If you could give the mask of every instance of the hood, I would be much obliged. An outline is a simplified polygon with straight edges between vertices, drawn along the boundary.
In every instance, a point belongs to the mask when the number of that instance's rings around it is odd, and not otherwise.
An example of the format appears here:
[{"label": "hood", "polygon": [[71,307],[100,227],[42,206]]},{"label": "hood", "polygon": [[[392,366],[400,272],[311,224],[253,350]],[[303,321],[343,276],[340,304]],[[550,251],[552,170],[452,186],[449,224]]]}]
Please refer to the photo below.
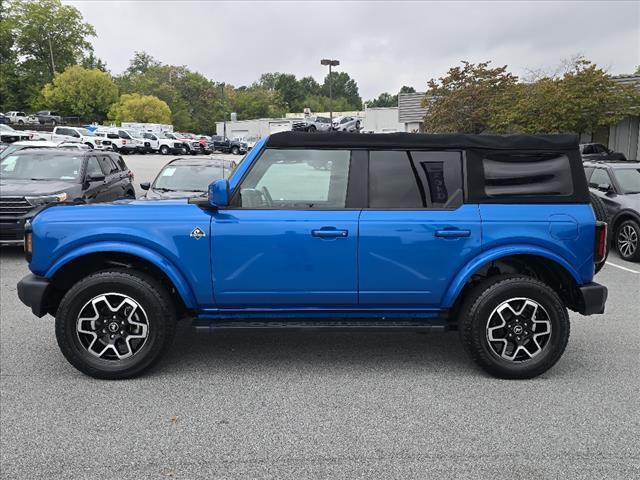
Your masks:
[{"label": "hood", "polygon": [[169,199],[189,198],[191,197],[198,196],[203,194],[203,192],[195,191],[163,191],[151,188],[146,194],[145,198],[150,200]]},{"label": "hood", "polygon": [[64,192],[68,192],[80,188],[80,184],[70,182],[55,180],[31,180],[9,179],[0,179],[0,188],[1,196],[27,196],[46,195]]}]

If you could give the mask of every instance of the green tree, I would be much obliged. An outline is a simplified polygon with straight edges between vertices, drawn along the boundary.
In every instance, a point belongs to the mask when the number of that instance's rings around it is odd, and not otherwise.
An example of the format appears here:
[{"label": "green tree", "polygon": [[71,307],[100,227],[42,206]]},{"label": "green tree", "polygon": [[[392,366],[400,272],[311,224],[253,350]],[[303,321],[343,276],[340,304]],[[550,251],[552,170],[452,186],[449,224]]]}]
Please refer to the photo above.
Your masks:
[{"label": "green tree", "polygon": [[236,90],[230,93],[230,103],[232,108],[237,114],[239,120],[257,118],[283,117],[287,110],[287,106],[279,92],[259,87],[252,87],[241,90]]},{"label": "green tree", "polygon": [[97,69],[85,69],[79,66],[71,66],[62,73],[57,74],[52,82],[44,87],[42,93],[42,101],[44,106],[58,111],[64,115],[75,115],[87,118],[92,121],[100,121],[104,119],[108,110],[118,99],[118,89],[109,74]]},{"label": "green tree", "polygon": [[[398,107],[398,95],[392,95],[387,92],[379,94],[378,98],[365,102],[367,107],[371,108],[390,107]],[[414,93],[416,92],[414,88],[409,86],[402,86],[399,93]]]},{"label": "green tree", "polygon": [[213,82],[197,72],[193,72],[183,66],[163,65],[145,52],[136,52],[127,71],[116,79],[122,93],[136,93],[155,96],[162,100],[169,105],[172,113],[171,123],[179,130],[196,131],[200,133],[213,133],[215,129],[215,122],[227,117],[230,110],[224,93],[227,89],[224,85]]},{"label": "green tree", "polygon": [[41,99],[40,95],[43,85],[52,81],[55,73],[63,71],[69,66],[81,63],[88,57],[93,58],[94,66],[99,67],[95,58],[91,56],[92,48],[87,39],[95,34],[93,27],[84,21],[79,11],[74,7],[62,4],[60,0],[0,0],[0,49],[2,53],[0,76],[0,103],[5,110],[9,107],[23,109]]},{"label": "green tree", "polygon": [[428,88],[423,105],[428,109],[424,119],[424,129],[428,132],[442,133],[455,132],[479,134],[487,130],[497,105],[503,95],[517,83],[517,77],[507,71],[507,66],[491,68],[489,62],[474,64],[463,60],[462,65],[449,69],[447,75],[436,80],[432,78],[428,83]]},{"label": "green tree", "polygon": [[15,47],[14,26],[14,19],[7,17],[5,8],[7,1],[0,0],[0,109],[3,111],[11,110],[20,108],[21,87],[19,72],[17,67],[18,61]]},{"label": "green tree", "polygon": [[263,74],[260,78],[257,86],[270,90],[278,92],[290,111],[301,111],[304,107],[303,102],[305,93],[301,85],[295,75],[276,72],[272,73]]},{"label": "green tree", "polygon": [[[342,97],[348,102],[348,106],[347,110],[360,110],[362,107],[362,100],[359,94],[357,83],[345,72],[331,72],[331,89],[333,98],[336,99]],[[321,89],[322,96],[329,97],[329,74],[327,74]],[[340,111],[336,108],[333,108],[334,111]]]},{"label": "green tree", "polygon": [[501,100],[499,108],[495,110],[491,125],[493,129],[500,132],[547,133],[573,132],[578,133],[596,130],[599,126],[607,126],[617,123],[624,117],[640,110],[640,93],[633,87],[620,85],[612,81],[605,71],[584,58],[578,58],[561,77],[544,77],[530,84],[517,84]]},{"label": "green tree", "polygon": [[163,101],[156,97],[148,95],[132,94],[124,94],[120,96],[119,101],[113,105],[109,111],[109,119],[121,124],[123,122],[142,122],[167,124],[171,123],[171,111],[168,105]]},{"label": "green tree", "polygon": [[87,38],[97,35],[93,26],[83,21],[83,17],[77,8],[62,4],[60,0],[12,0],[8,2],[9,8],[9,17],[13,22],[16,46],[20,56],[27,62],[32,64],[33,68],[46,72],[50,80],[54,78],[55,73],[63,71],[69,66],[79,63],[85,55],[92,51],[92,47]]},{"label": "green tree", "polygon": [[387,92],[383,92],[375,99],[365,102],[366,106],[370,108],[390,107],[394,107],[398,105],[398,95],[393,95]]}]

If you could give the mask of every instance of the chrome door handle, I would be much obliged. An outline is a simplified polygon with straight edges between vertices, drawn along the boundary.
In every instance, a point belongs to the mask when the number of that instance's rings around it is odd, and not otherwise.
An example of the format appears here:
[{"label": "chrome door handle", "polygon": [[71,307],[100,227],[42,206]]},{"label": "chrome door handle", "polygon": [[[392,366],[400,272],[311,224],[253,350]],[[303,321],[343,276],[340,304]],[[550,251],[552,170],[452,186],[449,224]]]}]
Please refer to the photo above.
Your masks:
[{"label": "chrome door handle", "polygon": [[344,238],[348,236],[348,230],[340,230],[333,228],[323,228],[321,229],[315,229],[311,231],[312,236],[322,238],[332,238],[330,239],[339,238]]},{"label": "chrome door handle", "polygon": [[465,238],[470,237],[472,231],[465,229],[439,229],[435,231],[435,236],[439,238]]}]

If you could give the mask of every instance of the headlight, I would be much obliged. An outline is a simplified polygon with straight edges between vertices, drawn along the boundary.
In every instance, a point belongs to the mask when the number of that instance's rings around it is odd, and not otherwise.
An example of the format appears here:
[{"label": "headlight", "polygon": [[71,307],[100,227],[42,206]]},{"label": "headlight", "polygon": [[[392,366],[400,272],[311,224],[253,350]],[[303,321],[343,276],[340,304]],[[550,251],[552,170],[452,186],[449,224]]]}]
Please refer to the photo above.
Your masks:
[{"label": "headlight", "polygon": [[34,206],[38,206],[53,203],[57,203],[64,202],[67,198],[67,193],[64,192],[56,194],[43,196],[25,197],[25,198],[30,204]]}]

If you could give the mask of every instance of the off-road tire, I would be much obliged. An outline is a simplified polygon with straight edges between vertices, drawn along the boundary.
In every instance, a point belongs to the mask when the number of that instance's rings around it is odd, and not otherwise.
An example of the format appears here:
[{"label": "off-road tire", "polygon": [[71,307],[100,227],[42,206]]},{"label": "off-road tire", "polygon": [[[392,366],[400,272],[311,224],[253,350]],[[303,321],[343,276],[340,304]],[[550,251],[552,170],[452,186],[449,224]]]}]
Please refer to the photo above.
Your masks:
[{"label": "off-road tire", "polygon": [[[175,307],[170,295],[163,286],[147,274],[138,271],[126,269],[111,269],[92,274],[77,282],[64,296],[57,310],[55,322],[56,337],[62,353],[75,368],[89,376],[102,379],[122,379],[134,377],[149,369],[157,362],[172,343],[175,333],[176,320]],[[85,305],[97,296],[111,293],[125,295],[133,299],[143,308],[148,320],[148,335],[145,342],[139,350],[128,358],[116,360],[107,360],[93,355],[82,345],[76,326],[81,311]]]},{"label": "off-road tire", "polygon": [[160,154],[163,155],[168,155],[169,153],[169,147],[165,146],[167,145],[162,145],[159,149]]},{"label": "off-road tire", "polygon": [[239,153],[239,147],[235,146],[233,148],[232,146],[231,153],[234,155],[238,155]]},{"label": "off-road tire", "polygon": [[[624,260],[634,262],[640,261],[640,225],[634,219],[628,219],[619,224],[614,233],[614,244],[620,255]],[[629,235],[635,235],[635,247],[633,243],[627,254],[622,247],[622,243],[621,238],[624,231]]]},{"label": "off-road tire", "polygon": [[[480,282],[467,293],[458,314],[458,328],[460,337],[465,349],[479,366],[493,376],[508,379],[527,379],[535,377],[545,372],[559,360],[565,349],[570,335],[570,324],[567,310],[558,295],[546,284],[533,278],[517,274],[495,276]],[[491,314],[501,303],[514,298],[528,298],[540,304],[547,312],[551,325],[551,334],[548,341],[536,356],[520,363],[505,359],[494,352],[487,337],[487,329]]]}]

